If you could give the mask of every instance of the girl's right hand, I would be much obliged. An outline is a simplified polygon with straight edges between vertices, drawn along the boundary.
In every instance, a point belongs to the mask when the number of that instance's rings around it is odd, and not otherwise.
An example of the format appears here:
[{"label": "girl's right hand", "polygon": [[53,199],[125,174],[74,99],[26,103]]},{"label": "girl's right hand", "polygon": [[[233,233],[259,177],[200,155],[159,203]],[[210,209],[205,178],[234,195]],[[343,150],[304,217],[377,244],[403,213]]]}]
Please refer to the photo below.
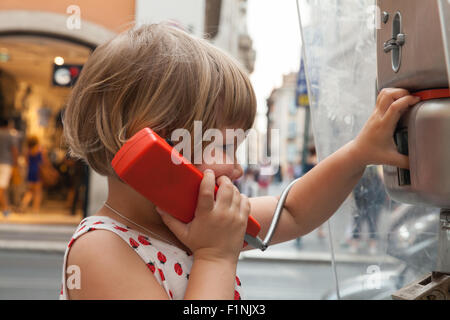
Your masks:
[{"label": "girl's right hand", "polygon": [[217,183],[219,187],[216,196],[216,200],[214,200],[215,176],[212,170],[206,169],[200,186],[198,198],[194,219],[190,223],[185,224],[168,214],[158,209],[164,222],[180,241],[184,243],[193,253],[195,258],[213,259],[216,260],[224,259],[228,260],[231,259],[236,262],[243,244],[248,218],[250,211],[250,203],[247,197],[241,194],[228,177],[224,176],[219,177]]},{"label": "girl's right hand", "polygon": [[375,109],[356,138],[352,142],[354,159],[358,159],[362,167],[372,164],[379,165],[389,165],[405,169],[409,169],[409,161],[408,156],[399,153],[393,137],[400,118],[409,108],[419,102],[420,98],[409,94],[408,90],[396,88],[385,88],[378,95]]}]

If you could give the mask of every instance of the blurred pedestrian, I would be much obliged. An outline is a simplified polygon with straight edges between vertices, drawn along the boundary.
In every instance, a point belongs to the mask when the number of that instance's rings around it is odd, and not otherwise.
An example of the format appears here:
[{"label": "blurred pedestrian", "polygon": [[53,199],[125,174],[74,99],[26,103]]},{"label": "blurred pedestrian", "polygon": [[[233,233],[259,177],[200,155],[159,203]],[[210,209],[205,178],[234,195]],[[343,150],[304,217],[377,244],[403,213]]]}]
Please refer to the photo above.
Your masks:
[{"label": "blurred pedestrian", "polygon": [[304,166],[303,164],[302,175],[303,175],[310,171],[313,167],[314,168],[317,163],[317,158],[316,149],[314,145],[313,145],[308,148],[308,156],[306,160]]},{"label": "blurred pedestrian", "polygon": [[289,163],[287,170],[287,172],[288,180],[291,181],[294,179],[294,165],[291,163]]},{"label": "blurred pedestrian", "polygon": [[274,182],[279,183],[281,183],[283,180],[283,173],[282,171],[283,169],[281,165],[279,165],[278,164],[277,169],[274,176]]},{"label": "blurred pedestrian", "polygon": [[260,173],[258,176],[257,183],[259,188],[258,192],[258,196],[267,196],[268,194],[268,189],[272,179],[272,177],[271,175],[263,174]]},{"label": "blurred pedestrian", "polygon": [[24,183],[25,173],[24,161],[22,154],[22,148],[23,132],[19,131],[14,127],[14,123],[10,120],[9,127],[10,132],[15,139],[15,144],[17,148],[17,160],[15,165],[13,166],[9,189],[9,193],[10,207],[12,211],[16,208],[17,209],[20,205],[22,195],[24,192],[26,187]]},{"label": "blurred pedestrian", "polygon": [[253,169],[246,169],[244,173],[244,177],[242,178],[241,187],[241,193],[242,193],[249,197],[254,197],[258,196],[258,184],[255,180],[255,173]]},{"label": "blurred pedestrian", "polygon": [[32,208],[33,212],[39,212],[42,199],[42,182],[40,174],[40,170],[43,160],[43,154],[40,147],[39,140],[36,136],[30,136],[27,141],[28,152],[27,157],[28,170],[27,179],[27,190],[22,198],[21,207],[22,212],[26,210],[32,199],[33,201]]},{"label": "blurred pedestrian", "polygon": [[293,178],[296,179],[301,177],[303,172],[302,166],[301,162],[296,163],[293,167]]},{"label": "blurred pedestrian", "polygon": [[75,215],[80,200],[85,201],[83,195],[83,191],[86,185],[87,166],[81,161],[77,159],[76,160],[72,159],[68,159],[69,162],[71,162],[70,167],[71,182],[67,199],[72,215]]},{"label": "blurred pedestrian", "polygon": [[387,199],[387,195],[384,188],[383,183],[376,166],[368,166],[365,171],[365,173],[354,189],[353,194],[357,209],[357,213],[353,216],[353,225],[352,236],[350,242],[350,252],[355,253],[359,250],[363,224],[367,224],[369,239],[369,254],[376,254],[376,249],[378,233],[377,225],[379,216],[384,204]]},{"label": "blurred pedestrian", "polygon": [[13,168],[17,165],[18,149],[16,143],[16,139],[10,131],[8,127],[9,122],[8,119],[2,117],[0,120],[0,208],[6,217],[10,212],[9,205],[9,195],[8,190],[13,170]]}]

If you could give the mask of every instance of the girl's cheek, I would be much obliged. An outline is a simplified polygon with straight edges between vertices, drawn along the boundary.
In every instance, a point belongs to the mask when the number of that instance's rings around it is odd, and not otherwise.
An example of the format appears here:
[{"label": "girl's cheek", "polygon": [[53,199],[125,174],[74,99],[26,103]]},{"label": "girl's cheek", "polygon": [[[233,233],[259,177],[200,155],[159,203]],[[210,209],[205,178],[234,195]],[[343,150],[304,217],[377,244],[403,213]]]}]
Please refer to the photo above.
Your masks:
[{"label": "girl's cheek", "polygon": [[206,169],[210,169],[213,170],[216,177],[217,178],[221,172],[220,167],[216,165],[212,164],[203,164],[199,165],[194,166],[200,171],[203,173]]},{"label": "girl's cheek", "polygon": [[[234,165],[235,161],[233,161],[233,158],[228,156],[225,152],[223,152],[223,156],[221,159],[211,158],[208,157],[209,163],[203,162],[203,163],[199,165],[195,165],[197,169],[203,172],[207,169],[210,169],[214,171],[216,178],[221,177],[219,176],[225,175],[231,177],[233,173]],[[213,152],[212,156],[214,157],[215,156],[214,151]]]},{"label": "girl's cheek", "polygon": [[199,171],[203,173],[206,169],[211,169],[208,165],[202,164],[200,165],[195,165],[195,166]]}]

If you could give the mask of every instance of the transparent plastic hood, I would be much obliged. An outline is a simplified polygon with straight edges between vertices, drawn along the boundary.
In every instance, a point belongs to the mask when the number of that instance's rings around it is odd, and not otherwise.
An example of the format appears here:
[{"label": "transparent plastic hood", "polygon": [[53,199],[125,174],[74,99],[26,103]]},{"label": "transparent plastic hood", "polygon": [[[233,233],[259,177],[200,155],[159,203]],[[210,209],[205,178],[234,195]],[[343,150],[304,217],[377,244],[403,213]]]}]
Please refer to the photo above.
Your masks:
[{"label": "transparent plastic hood", "polygon": [[[336,283],[323,295],[323,299],[390,299],[394,292],[432,270],[436,261],[439,209],[435,208],[407,205],[390,200],[383,185],[382,168],[378,166],[370,166],[352,193],[328,222],[331,252]],[[303,54],[308,82],[313,130],[319,160],[323,159],[357,136],[375,107],[376,95],[376,46],[375,31],[380,19],[374,0],[298,0],[303,43]]]}]

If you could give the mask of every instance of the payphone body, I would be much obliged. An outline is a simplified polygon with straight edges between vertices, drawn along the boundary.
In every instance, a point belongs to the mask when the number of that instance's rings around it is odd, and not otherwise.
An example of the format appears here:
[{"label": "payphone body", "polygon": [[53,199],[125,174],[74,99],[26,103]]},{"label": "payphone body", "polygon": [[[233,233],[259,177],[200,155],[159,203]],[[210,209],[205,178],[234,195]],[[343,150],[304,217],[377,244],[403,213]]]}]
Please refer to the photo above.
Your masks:
[{"label": "payphone body", "polygon": [[433,91],[442,93],[442,89],[448,90],[449,82],[437,1],[403,0],[378,0],[377,4],[380,11],[381,21],[377,33],[377,90],[392,87],[408,89],[412,94],[426,90],[432,94],[408,110],[399,122],[394,138],[400,153],[408,155],[410,160],[410,169],[406,170],[390,166],[383,166],[385,184],[387,191],[392,198],[399,201],[414,204],[423,204],[450,209],[450,94],[433,97]]},{"label": "payphone body", "polygon": [[400,290],[392,296],[397,299],[429,299],[433,297],[449,299],[448,288],[450,284],[450,123],[450,99],[448,67],[446,59],[446,40],[441,18],[443,9],[438,0],[376,0],[380,19],[377,31],[377,90],[390,87],[404,88],[424,99],[404,113],[398,124],[394,137],[399,152],[409,156],[409,170],[383,165],[385,187],[392,199],[402,202],[419,205],[427,205],[441,208],[440,224],[438,240],[438,259],[436,269],[429,276]]},{"label": "payphone body", "polygon": [[441,208],[450,208],[450,98],[440,98],[420,102],[405,113],[399,122],[394,138],[400,153],[408,155],[410,170],[389,166],[383,166],[385,186],[390,197],[401,202],[419,205],[428,205]]}]

